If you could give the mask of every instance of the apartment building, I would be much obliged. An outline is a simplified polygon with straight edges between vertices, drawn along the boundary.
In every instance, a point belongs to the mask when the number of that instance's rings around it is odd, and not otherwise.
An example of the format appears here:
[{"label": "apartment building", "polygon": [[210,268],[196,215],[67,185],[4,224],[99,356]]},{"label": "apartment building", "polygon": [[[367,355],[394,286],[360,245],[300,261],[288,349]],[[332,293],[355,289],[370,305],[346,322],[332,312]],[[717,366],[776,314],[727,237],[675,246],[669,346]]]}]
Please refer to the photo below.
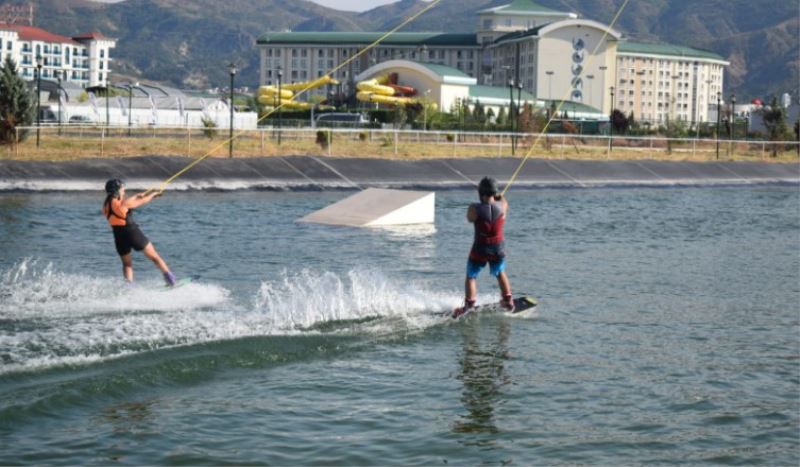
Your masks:
[{"label": "apartment building", "polygon": [[61,36],[33,26],[0,24],[0,56],[4,61],[8,56],[17,63],[20,75],[25,79],[32,80],[36,78],[36,68],[41,64],[42,79],[55,80],[59,78],[78,84],[82,87],[105,86],[108,82],[108,77],[111,72],[111,49],[115,47],[116,41],[97,32],[83,34],[73,37]]},{"label": "apartment building", "polygon": [[716,108],[718,96],[723,97],[724,69],[729,63],[717,54],[686,47],[661,44],[647,44],[627,41],[620,43],[617,53],[615,108],[627,114],[632,113],[639,120],[662,123],[668,121],[705,122],[711,120],[709,110]]}]

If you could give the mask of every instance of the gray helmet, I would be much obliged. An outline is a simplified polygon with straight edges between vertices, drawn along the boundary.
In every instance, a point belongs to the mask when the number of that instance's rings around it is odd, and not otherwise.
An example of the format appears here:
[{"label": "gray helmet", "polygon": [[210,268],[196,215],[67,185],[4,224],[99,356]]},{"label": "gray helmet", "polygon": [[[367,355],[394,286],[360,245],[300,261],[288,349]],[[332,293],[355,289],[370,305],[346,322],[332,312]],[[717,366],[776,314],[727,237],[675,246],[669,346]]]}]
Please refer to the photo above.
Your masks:
[{"label": "gray helmet", "polygon": [[123,181],[119,179],[111,179],[106,182],[105,189],[106,193],[110,195],[116,195],[119,191],[124,185]]},{"label": "gray helmet", "polygon": [[498,189],[497,181],[490,177],[484,177],[480,182],[478,187],[479,195],[482,196],[493,196],[497,194],[499,190]]}]

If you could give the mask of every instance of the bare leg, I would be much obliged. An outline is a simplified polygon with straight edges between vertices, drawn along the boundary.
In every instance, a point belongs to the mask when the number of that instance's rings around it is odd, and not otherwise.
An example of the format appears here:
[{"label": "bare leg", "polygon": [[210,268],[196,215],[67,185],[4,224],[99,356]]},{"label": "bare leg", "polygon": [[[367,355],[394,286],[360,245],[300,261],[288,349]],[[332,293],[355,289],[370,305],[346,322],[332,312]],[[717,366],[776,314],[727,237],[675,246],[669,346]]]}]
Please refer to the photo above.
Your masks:
[{"label": "bare leg", "polygon": [[505,272],[501,272],[497,277],[499,287],[500,287],[501,294],[504,298],[512,294],[509,280]]},{"label": "bare leg", "polygon": [[477,297],[477,283],[475,279],[466,278],[465,283],[465,302],[474,302]]},{"label": "bare leg", "polygon": [[152,261],[159,270],[163,273],[169,272],[169,268],[163,260],[155,249],[151,241],[144,249],[143,253],[146,257]]},{"label": "bare leg", "polygon": [[128,252],[128,254],[120,256],[121,260],[123,264],[123,276],[127,282],[133,282],[133,273],[132,254]]}]

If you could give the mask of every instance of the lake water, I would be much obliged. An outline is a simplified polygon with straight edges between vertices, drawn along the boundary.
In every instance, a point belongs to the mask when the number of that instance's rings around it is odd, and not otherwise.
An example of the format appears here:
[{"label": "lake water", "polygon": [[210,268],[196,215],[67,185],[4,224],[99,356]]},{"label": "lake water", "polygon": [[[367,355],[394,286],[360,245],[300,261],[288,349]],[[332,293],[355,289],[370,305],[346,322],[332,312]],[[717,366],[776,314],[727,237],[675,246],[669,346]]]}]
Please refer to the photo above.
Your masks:
[{"label": "lake water", "polygon": [[[99,213],[103,193],[0,194],[0,464],[345,464],[478,465],[695,463],[797,465],[800,454],[800,194],[797,187],[764,186],[727,188],[511,190],[508,227],[509,275],[515,292],[535,295],[541,303],[534,316],[475,315],[456,321],[435,315],[461,303],[465,260],[472,236],[464,211],[474,192],[437,192],[436,225],[430,228],[363,229],[297,224],[294,220],[349,195],[343,192],[287,193],[263,192],[169,193],[136,213],[139,223],[178,276],[199,275],[194,283],[166,293],[156,269],[139,254],[135,259],[137,286],[124,286],[110,231]],[[497,286],[485,272],[479,282],[481,302],[497,300]]]}]

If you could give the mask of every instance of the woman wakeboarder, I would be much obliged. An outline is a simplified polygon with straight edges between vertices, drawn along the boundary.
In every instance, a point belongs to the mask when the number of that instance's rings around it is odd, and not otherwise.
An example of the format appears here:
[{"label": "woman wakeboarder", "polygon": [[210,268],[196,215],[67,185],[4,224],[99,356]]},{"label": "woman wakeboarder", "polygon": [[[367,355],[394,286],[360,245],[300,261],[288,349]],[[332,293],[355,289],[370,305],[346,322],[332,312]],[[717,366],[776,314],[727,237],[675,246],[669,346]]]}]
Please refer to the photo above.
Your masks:
[{"label": "woman wakeboarder", "polygon": [[120,257],[123,265],[123,276],[128,283],[133,283],[133,267],[132,250],[142,251],[145,256],[150,259],[163,274],[164,280],[168,286],[175,286],[175,277],[147,237],[142,232],[132,218],[133,210],[150,202],[162,194],[155,192],[146,195],[141,193],[126,199],[124,183],[118,179],[112,179],[107,182],[105,188],[107,195],[101,211],[112,228],[116,250]]}]

